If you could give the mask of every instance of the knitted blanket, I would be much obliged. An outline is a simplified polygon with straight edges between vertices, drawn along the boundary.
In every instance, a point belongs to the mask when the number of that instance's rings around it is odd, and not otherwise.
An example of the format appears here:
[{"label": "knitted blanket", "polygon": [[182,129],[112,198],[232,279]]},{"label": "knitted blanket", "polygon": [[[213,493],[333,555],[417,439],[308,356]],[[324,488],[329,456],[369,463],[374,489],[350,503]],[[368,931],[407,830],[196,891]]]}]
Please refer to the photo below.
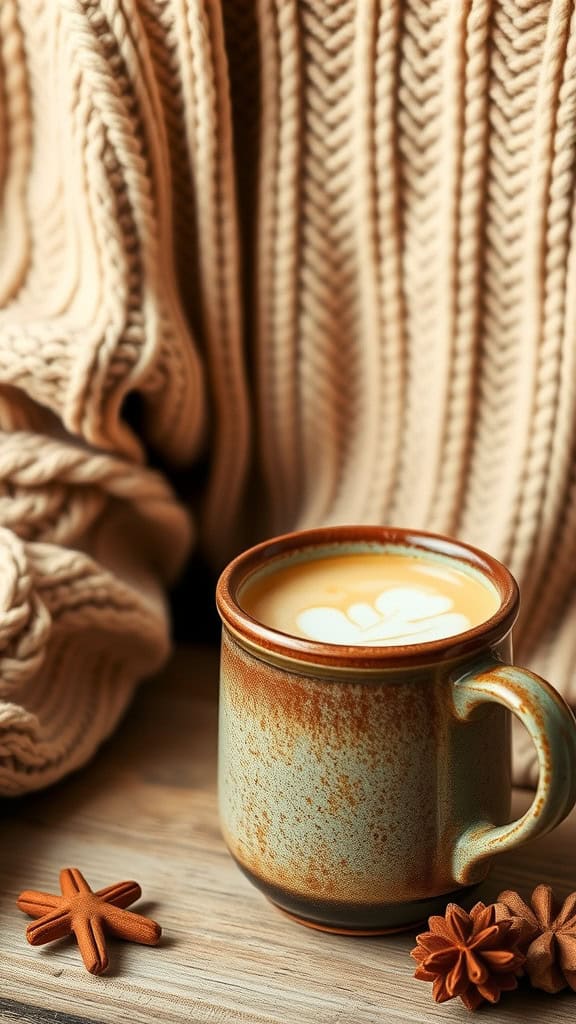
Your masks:
[{"label": "knitted blanket", "polygon": [[[574,0],[71,0],[1,0],[0,22],[0,792],[11,795],[49,784],[85,761],[114,727],[138,680],[161,663],[170,646],[163,589],[183,562],[193,534],[216,566],[245,544],[284,529],[347,521],[396,524],[453,533],[505,560],[520,581],[523,598],[516,655],[576,702],[576,189],[576,12]],[[173,466],[209,467],[199,507],[183,510],[168,483]],[[534,756],[526,737],[517,747],[516,779],[534,781]]]}]

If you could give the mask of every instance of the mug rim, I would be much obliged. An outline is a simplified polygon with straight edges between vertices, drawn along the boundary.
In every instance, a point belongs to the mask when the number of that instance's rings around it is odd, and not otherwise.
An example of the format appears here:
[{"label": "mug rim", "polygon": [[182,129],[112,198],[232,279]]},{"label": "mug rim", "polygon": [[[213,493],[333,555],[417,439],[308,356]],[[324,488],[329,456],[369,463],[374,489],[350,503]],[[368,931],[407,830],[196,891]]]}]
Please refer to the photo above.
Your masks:
[{"label": "mug rim", "polygon": [[[369,525],[341,525],[289,532],[266,540],[245,550],[233,559],[220,574],[216,589],[216,605],[223,624],[242,642],[258,652],[306,664],[344,669],[380,669],[410,667],[469,656],[502,640],[512,628],[518,614],[519,600],[518,584],[509,569],[494,557],[481,549],[446,535],[416,529]],[[483,622],[461,633],[432,641],[401,645],[381,646],[335,644],[295,636],[265,625],[244,610],[237,599],[239,589],[250,575],[274,559],[309,548],[335,546],[351,543],[370,543],[402,546],[466,562],[485,577],[497,589],[501,603],[495,613]]]}]

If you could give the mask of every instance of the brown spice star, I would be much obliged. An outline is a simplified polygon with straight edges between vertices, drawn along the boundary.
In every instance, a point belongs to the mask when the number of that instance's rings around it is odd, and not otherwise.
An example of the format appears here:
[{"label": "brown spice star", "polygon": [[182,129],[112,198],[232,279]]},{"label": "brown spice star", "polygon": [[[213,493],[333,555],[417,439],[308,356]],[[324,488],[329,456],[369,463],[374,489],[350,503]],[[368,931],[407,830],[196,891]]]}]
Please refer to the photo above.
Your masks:
[{"label": "brown spice star", "polygon": [[501,992],[516,989],[517,975],[521,973],[525,959],[514,942],[512,924],[509,920],[496,921],[496,907],[478,902],[469,914],[456,904],[448,904],[445,916],[433,916],[429,918],[429,931],[417,936],[417,947],[410,952],[419,965],[415,973],[416,979],[433,982],[433,998],[438,1004],[458,996],[469,1010],[475,1010],[484,1001],[498,1003]]},{"label": "brown spice star", "polygon": [[18,907],[24,912],[39,919],[27,927],[26,936],[31,945],[41,945],[74,934],[87,970],[93,974],[102,974],[107,968],[109,963],[104,937],[105,931],[124,939],[148,945],[158,944],[161,934],[161,928],[157,923],[143,916],[125,909],[142,896],[140,886],[134,881],[121,882],[93,893],[79,869],[66,867],[60,873],[61,896],[35,891],[22,892],[17,901]]},{"label": "brown spice star", "polygon": [[498,918],[511,921],[519,946],[526,953],[526,968],[532,986],[550,993],[557,993],[568,986],[576,992],[576,892],[569,895],[561,905],[555,900],[551,886],[540,884],[533,890],[530,907],[515,891],[503,891],[498,898]]}]

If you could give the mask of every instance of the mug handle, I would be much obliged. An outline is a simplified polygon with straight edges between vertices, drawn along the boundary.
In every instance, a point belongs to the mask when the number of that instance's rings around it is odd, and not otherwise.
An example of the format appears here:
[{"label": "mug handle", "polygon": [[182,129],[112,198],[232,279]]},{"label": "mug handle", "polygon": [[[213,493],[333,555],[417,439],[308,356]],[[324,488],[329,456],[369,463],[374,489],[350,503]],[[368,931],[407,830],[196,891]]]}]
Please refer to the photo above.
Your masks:
[{"label": "mug handle", "polygon": [[482,821],[476,822],[466,830],[457,842],[453,857],[453,877],[458,884],[469,884],[478,878],[476,869],[485,858],[513,848],[527,840],[550,831],[568,815],[576,802],[576,721],[569,707],[557,691],[539,676],[527,670],[496,662],[469,673],[453,682],[453,696],[456,714],[462,720],[467,720],[480,704],[496,701],[516,715],[529,732],[536,747],[539,765],[538,787],[532,804],[523,816],[510,824],[498,826]]}]

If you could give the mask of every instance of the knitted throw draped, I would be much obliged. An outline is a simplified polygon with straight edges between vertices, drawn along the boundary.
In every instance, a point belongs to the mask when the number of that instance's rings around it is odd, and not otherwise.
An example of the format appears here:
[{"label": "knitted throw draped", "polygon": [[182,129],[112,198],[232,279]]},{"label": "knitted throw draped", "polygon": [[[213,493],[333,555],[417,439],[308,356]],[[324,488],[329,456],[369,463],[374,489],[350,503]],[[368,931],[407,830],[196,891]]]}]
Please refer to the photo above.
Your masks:
[{"label": "knitted throw draped", "polygon": [[[576,701],[576,6],[571,0],[0,0],[0,793],[13,794],[48,784],[83,763],[113,728],[142,675],[158,666],[169,649],[163,587],[187,556],[193,519],[197,541],[218,565],[241,545],[287,528],[346,521],[400,524],[456,534],[505,560],[521,582],[523,600],[516,655]],[[184,512],[166,481],[170,466],[199,463],[210,466],[201,508]],[[527,738],[517,749],[516,779],[534,780],[534,757]],[[165,473],[146,469],[145,451],[153,450]],[[137,394],[138,430],[124,400]]]}]

